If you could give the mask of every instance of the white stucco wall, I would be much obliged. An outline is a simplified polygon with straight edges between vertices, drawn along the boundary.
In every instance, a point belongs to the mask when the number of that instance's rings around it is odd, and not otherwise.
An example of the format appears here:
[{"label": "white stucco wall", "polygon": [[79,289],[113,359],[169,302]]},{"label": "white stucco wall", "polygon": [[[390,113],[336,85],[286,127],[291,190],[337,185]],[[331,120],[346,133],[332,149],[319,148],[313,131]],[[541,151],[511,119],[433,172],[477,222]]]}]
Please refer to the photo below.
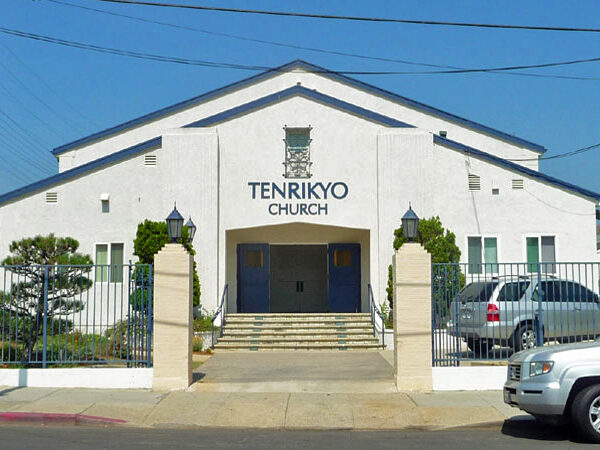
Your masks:
[{"label": "white stucco wall", "polygon": [[309,73],[302,69],[297,69],[291,72],[280,73],[256,83],[236,89],[233,93],[221,95],[203,103],[135,127],[100,140],[82,146],[61,154],[59,158],[59,168],[61,172],[142,142],[158,137],[168,129],[177,128],[251,101],[299,84],[303,86],[396,119],[437,134],[442,130],[447,131],[448,138],[478,148],[485,147],[487,151],[503,158],[522,159],[535,159],[531,161],[521,161],[520,164],[537,170],[539,153],[530,150],[449,120],[440,118],[401,104],[386,98],[329,78],[323,74]]},{"label": "white stucco wall", "polygon": [[[159,135],[163,137],[162,149],[147,151],[158,156],[157,167],[145,167],[142,154],[0,206],[0,259],[7,255],[10,241],[24,237],[51,232],[80,240],[80,250],[93,256],[95,243],[120,242],[125,244],[125,260],[133,257],[133,241],[138,223],[146,219],[163,220],[172,209],[174,200],[186,219],[190,214],[199,228],[194,242],[204,308],[210,311],[215,309],[225,283],[233,281],[230,231],[292,223],[314,224],[339,228],[340,238],[347,228],[364,230],[368,237],[361,236],[364,277],[363,290],[370,281],[378,303],[384,302],[388,265],[391,261],[393,234],[410,202],[420,217],[440,216],[444,225],[455,233],[466,262],[466,235],[493,235],[499,238],[499,262],[525,261],[524,238],[529,234],[556,235],[557,261],[593,261],[598,259],[595,249],[595,204],[591,200],[510,170],[433,143],[433,137],[429,129],[391,129],[302,97],[295,97],[207,129],[169,129],[139,130],[112,138],[81,152],[82,158],[92,158]],[[317,216],[281,216],[268,214],[269,199],[253,198],[250,182],[303,182],[345,182],[349,193],[343,200],[327,199],[328,214]],[[257,90],[245,89],[241,96],[221,100],[236,105],[260,94],[260,89],[267,91],[289,86],[290,81],[303,76],[338,96],[349,92],[347,101],[355,101],[387,113],[398,106],[315,75],[285,74],[257,86]],[[283,176],[285,126],[311,126],[312,179],[308,180],[286,180]],[[491,153],[511,155],[522,154],[521,150],[484,135],[469,135],[473,145]],[[468,170],[481,177],[482,191],[469,192],[467,179]],[[110,214],[101,213],[101,193],[110,193]],[[45,191],[58,192],[58,204],[45,204]],[[524,178],[525,189],[517,191],[511,188],[511,178]],[[201,118],[190,112],[188,119],[172,118],[170,124],[188,122]],[[329,236],[312,236],[311,242],[331,242]],[[500,189],[498,197],[491,194],[492,179]],[[302,238],[289,232],[284,242]]]}]

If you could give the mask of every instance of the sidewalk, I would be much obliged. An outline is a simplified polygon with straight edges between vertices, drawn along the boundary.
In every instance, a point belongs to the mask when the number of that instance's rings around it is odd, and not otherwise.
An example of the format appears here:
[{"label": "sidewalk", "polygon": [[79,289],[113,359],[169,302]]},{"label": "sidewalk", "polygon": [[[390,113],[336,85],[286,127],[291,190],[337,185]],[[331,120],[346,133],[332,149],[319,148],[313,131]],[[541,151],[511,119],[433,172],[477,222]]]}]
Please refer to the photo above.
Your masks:
[{"label": "sidewalk", "polygon": [[493,425],[498,426],[507,419],[525,414],[507,406],[502,401],[501,392],[493,391],[473,392],[334,394],[319,393],[199,392],[190,390],[181,392],[161,393],[151,391],[30,388],[0,388],[0,423],[19,421],[47,423],[54,422],[163,428],[220,427],[233,428],[318,429],[395,430],[411,428],[436,429],[468,426]]}]

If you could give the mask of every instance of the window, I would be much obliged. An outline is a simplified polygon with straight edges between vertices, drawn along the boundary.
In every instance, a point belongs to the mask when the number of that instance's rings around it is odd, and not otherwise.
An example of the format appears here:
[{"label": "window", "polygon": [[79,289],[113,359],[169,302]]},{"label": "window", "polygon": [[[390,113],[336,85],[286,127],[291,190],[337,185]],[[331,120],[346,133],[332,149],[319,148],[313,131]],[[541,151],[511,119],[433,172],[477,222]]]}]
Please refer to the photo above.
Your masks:
[{"label": "window", "polygon": [[470,283],[461,290],[454,300],[462,303],[471,302],[487,302],[498,285],[498,282],[473,282],[475,283]]},{"label": "window", "polygon": [[124,248],[124,244],[120,243],[111,243],[110,280],[111,282],[122,283],[123,281],[123,270]]},{"label": "window", "polygon": [[113,243],[109,244],[96,244],[95,261],[96,266],[95,271],[95,282],[103,282],[122,283],[123,279],[124,247],[124,243]]},{"label": "window", "polygon": [[533,272],[537,272],[539,270],[544,273],[555,273],[556,252],[555,247],[555,236],[539,236],[534,237],[526,237],[526,254],[528,271]]},{"label": "window", "polygon": [[246,267],[264,267],[264,256],[263,251],[259,250],[250,250],[252,251],[247,251],[246,256]]},{"label": "window", "polygon": [[101,282],[108,281],[108,244],[96,244],[96,255],[95,259],[96,269],[95,276],[96,282]]},{"label": "window", "polygon": [[310,160],[310,145],[311,141],[310,134],[311,128],[291,128],[285,127],[285,172],[284,176],[287,178],[311,178],[310,170],[312,163]]},{"label": "window", "polygon": [[511,282],[505,283],[500,291],[498,296],[497,301],[502,302],[518,302],[522,298],[530,283],[525,281],[520,281],[518,282]]},{"label": "window", "polygon": [[468,237],[468,253],[469,273],[482,273],[483,270],[486,273],[498,273],[498,262],[497,237],[486,237],[476,236],[474,237]]},{"label": "window", "polygon": [[352,264],[352,250],[334,250],[334,267],[350,267]]},{"label": "window", "polygon": [[101,200],[101,209],[102,213],[109,213],[110,211],[110,204],[109,200]]}]

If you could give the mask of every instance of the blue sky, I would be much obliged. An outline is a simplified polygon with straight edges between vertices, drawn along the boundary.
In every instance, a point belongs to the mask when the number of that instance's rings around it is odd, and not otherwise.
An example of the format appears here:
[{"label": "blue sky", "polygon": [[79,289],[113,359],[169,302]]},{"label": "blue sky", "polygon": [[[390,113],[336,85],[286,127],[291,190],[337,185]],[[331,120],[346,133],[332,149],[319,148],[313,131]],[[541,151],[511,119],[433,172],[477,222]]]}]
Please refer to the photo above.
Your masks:
[{"label": "blue sky", "polygon": [[[56,163],[49,151],[62,144],[256,73],[243,70],[219,69],[154,62],[91,52],[0,34],[0,194],[56,173]],[[248,15],[109,4],[92,0],[60,0],[89,7],[223,33],[365,55],[452,66],[475,67],[532,64],[600,56],[600,33],[572,33],[439,27],[412,25],[350,22]],[[546,146],[548,156],[600,143],[600,80],[586,81],[489,74],[355,76],[363,81]],[[322,54],[309,51],[271,46],[128,20],[58,4],[45,0],[3,0],[0,9],[0,27],[121,49],[196,59],[276,67],[298,57],[334,70],[424,70],[415,66]],[[409,2],[376,0],[366,1],[243,1],[177,0],[181,3],[336,14],[437,20],[584,27],[599,27],[600,2],[582,1],[431,1]],[[574,157],[541,162],[542,171],[600,193],[600,148]],[[563,67],[532,70],[526,72],[600,78],[600,62]]]}]

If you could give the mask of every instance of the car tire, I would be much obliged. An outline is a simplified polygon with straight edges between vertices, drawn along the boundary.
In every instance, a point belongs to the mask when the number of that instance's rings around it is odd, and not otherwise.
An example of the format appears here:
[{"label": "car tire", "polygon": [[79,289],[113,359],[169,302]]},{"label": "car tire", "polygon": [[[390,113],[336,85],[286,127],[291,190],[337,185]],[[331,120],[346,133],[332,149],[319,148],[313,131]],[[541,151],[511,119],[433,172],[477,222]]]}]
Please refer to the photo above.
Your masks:
[{"label": "car tire", "polygon": [[529,323],[519,324],[513,335],[512,340],[511,346],[515,353],[524,350],[535,347],[537,339],[536,332],[535,328],[533,324],[528,322]]},{"label": "car tire", "polygon": [[468,348],[473,352],[476,357],[483,356],[489,354],[491,346],[488,340],[482,339],[467,339],[466,343]]},{"label": "car tire", "polygon": [[587,441],[594,443],[600,443],[600,384],[596,384],[588,387],[582,390],[575,396],[571,409],[571,419],[579,435]]}]

